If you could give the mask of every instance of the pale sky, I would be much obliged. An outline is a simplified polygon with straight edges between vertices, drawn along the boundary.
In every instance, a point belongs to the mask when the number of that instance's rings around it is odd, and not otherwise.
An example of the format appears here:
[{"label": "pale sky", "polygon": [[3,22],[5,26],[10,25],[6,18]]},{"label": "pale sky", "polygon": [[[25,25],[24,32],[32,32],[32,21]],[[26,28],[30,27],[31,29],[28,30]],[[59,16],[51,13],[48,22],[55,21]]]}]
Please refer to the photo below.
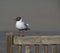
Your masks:
[{"label": "pale sky", "polygon": [[32,30],[43,31],[60,31],[60,1],[58,0],[0,0],[0,31],[3,30],[18,30],[15,28],[15,24],[13,20],[12,21],[12,17],[14,17],[21,16],[26,23],[29,23]]}]

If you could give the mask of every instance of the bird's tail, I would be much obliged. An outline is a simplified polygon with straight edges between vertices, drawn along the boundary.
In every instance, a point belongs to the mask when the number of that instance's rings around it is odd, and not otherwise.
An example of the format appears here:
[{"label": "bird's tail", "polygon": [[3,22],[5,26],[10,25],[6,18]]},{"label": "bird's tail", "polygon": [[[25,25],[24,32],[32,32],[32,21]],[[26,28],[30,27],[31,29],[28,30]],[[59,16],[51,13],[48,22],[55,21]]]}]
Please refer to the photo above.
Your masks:
[{"label": "bird's tail", "polygon": [[29,26],[29,24],[25,24],[28,26],[28,30],[31,30]]},{"label": "bird's tail", "polygon": [[25,24],[28,26],[29,28],[29,24]]}]

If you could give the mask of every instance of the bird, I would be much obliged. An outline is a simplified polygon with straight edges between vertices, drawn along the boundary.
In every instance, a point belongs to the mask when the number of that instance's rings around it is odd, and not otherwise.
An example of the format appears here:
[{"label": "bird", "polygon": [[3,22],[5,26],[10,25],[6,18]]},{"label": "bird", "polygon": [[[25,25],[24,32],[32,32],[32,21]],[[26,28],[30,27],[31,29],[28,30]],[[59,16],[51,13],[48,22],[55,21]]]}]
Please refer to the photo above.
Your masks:
[{"label": "bird", "polygon": [[25,31],[30,30],[29,25],[30,24],[26,24],[20,16],[18,17],[16,17],[16,28],[21,32]]}]

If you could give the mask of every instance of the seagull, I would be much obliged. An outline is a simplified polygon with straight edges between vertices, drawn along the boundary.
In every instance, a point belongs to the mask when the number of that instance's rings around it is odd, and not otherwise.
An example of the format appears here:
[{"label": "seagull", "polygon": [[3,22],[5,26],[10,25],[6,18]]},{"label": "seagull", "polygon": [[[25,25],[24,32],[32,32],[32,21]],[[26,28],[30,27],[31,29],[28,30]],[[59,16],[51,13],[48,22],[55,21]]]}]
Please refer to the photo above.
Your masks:
[{"label": "seagull", "polygon": [[25,23],[25,21],[24,23],[21,17],[16,17],[16,28],[21,32],[25,31],[30,30],[29,26],[30,25]]}]

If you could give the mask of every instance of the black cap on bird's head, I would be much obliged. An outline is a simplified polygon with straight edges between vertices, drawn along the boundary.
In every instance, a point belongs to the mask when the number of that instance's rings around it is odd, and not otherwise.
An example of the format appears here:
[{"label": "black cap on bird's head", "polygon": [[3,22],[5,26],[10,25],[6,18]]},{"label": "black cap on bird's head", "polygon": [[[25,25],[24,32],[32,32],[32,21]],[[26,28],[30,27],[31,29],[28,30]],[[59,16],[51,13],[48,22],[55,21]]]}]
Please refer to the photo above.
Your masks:
[{"label": "black cap on bird's head", "polygon": [[16,20],[16,21],[20,21],[21,17],[17,17]]}]

